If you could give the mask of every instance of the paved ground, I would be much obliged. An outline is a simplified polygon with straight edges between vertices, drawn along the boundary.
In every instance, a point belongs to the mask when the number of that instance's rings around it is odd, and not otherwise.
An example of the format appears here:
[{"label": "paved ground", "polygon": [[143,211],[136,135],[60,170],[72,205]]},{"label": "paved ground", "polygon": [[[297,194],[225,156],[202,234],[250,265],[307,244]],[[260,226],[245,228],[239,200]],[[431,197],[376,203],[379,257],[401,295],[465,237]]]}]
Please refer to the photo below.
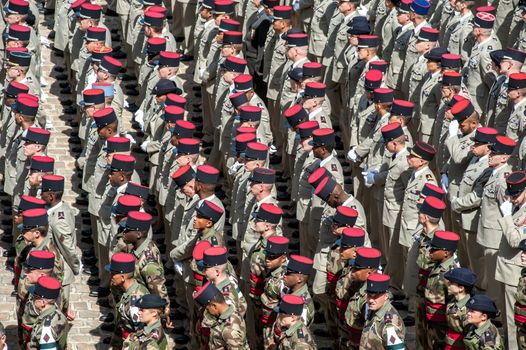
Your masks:
[{"label": "paved ground", "polygon": [[[80,179],[75,170],[75,146],[67,143],[72,131],[70,124],[73,115],[63,115],[61,102],[69,98],[69,96],[60,94],[59,82],[55,80],[56,72],[52,69],[55,65],[64,67],[63,59],[54,54],[50,48],[44,46],[42,50],[43,60],[43,75],[49,85],[43,89],[48,96],[43,105],[44,112],[53,122],[52,136],[49,147],[49,154],[56,159],[55,167],[56,172],[66,177],[66,194],[64,199],[80,212],[85,212],[87,207],[76,204],[76,200],[80,193],[79,186]],[[71,349],[104,349],[108,348],[101,341],[111,334],[100,330],[101,323],[98,319],[102,312],[106,312],[110,310],[97,306],[95,298],[89,298],[88,276],[82,275],[77,277],[76,283],[73,285],[71,299],[73,308],[77,314],[76,320],[72,322],[68,343]],[[10,348],[14,349],[18,348],[16,336],[15,298],[10,296],[13,289],[11,283],[12,273],[5,269],[5,258],[0,257],[0,321],[6,326]],[[182,73],[181,77],[186,82],[184,88],[189,94],[189,105],[192,110],[192,104],[199,103],[198,99],[192,95],[191,85],[185,72],[192,69],[183,64],[181,68]],[[88,245],[80,241],[80,231],[88,227],[82,223],[82,217],[77,215],[77,231],[79,246],[78,252],[80,256],[83,249],[89,249]],[[48,17],[40,23],[40,35],[45,38],[50,33],[49,21],[52,17]],[[316,337],[319,347],[330,346],[331,339],[324,337]],[[131,113],[126,111],[123,117],[128,129],[134,131],[130,127]],[[116,19],[107,19],[109,29],[116,27]],[[414,341],[413,329],[409,329],[408,336],[409,344]],[[315,329],[323,330],[327,326],[322,323],[314,326]],[[144,156],[140,154],[134,154],[142,164]],[[7,247],[4,243],[0,243],[0,252]],[[171,348],[181,348],[181,345],[175,346],[171,338]],[[142,172],[143,166],[139,165],[138,169]],[[175,324],[180,325],[182,321],[178,320]],[[140,141],[136,134],[131,133]],[[143,180],[148,178],[142,175]],[[286,202],[282,205],[291,204]]]}]

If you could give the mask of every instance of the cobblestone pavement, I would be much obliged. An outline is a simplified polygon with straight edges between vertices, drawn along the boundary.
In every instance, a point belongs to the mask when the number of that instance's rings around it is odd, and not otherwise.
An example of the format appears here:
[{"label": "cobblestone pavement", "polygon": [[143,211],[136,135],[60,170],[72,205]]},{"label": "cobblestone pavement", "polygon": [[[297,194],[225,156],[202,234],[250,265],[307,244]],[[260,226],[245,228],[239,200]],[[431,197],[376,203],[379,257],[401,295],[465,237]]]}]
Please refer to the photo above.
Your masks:
[{"label": "cobblestone pavement", "polygon": [[[64,67],[63,58],[58,56],[47,46],[43,45],[42,50],[42,71],[48,85],[42,89],[48,95],[46,100],[42,102],[44,112],[53,123],[52,137],[48,147],[50,155],[55,158],[55,165],[56,173],[62,175],[66,178],[66,187],[64,199],[74,207],[77,213],[86,212],[88,207],[75,203],[81,192],[79,188],[80,178],[75,168],[75,158],[80,150],[78,146],[70,144],[68,141],[74,129],[70,126],[75,116],[62,114],[62,108],[61,101],[67,100],[71,96],[59,94],[59,82],[54,77],[58,73],[52,69],[55,65]],[[71,295],[72,307],[77,315],[71,326],[68,339],[68,348],[82,350],[95,349],[108,349],[107,345],[103,344],[102,340],[112,334],[100,330],[101,323],[99,319],[101,313],[106,313],[111,310],[97,306],[96,299],[88,296],[90,288],[87,284],[88,276],[80,274],[73,285]],[[1,252],[9,246],[0,242],[0,321],[5,325],[8,336],[8,344],[11,349],[18,349],[16,334],[17,330],[15,311],[15,299],[11,294],[13,287],[11,283],[13,276],[5,267],[5,258],[1,257]],[[189,106],[199,103],[198,99],[193,95],[187,72],[191,72],[191,67],[181,64],[181,78],[185,81],[184,90],[189,92]],[[78,254],[82,255],[82,250],[91,247],[80,241],[80,231],[90,227],[84,224],[81,215],[77,215],[76,230],[77,228]],[[40,30],[39,34],[45,41],[49,33],[52,16],[45,17],[41,14]],[[140,144],[140,139],[130,126],[131,112],[125,111],[123,118],[127,128]],[[327,337],[316,336],[317,343],[319,348],[330,347],[333,340]],[[141,179],[148,179],[144,174],[144,154],[135,153],[139,163],[137,170],[142,174]],[[414,326],[408,329],[407,345],[409,349],[414,349]],[[106,23],[110,29],[118,27],[115,18],[106,18]],[[326,331],[326,323],[314,324],[315,333]],[[170,349],[184,349],[184,345],[176,345],[170,336]],[[182,326],[182,320],[175,320],[175,326]],[[6,229],[8,225],[2,225],[1,230]],[[285,201],[282,206],[291,205]],[[190,112],[190,119],[195,115]],[[290,222],[285,219],[285,225]],[[293,237],[292,242],[298,242]],[[291,228],[284,231],[293,231]]]}]

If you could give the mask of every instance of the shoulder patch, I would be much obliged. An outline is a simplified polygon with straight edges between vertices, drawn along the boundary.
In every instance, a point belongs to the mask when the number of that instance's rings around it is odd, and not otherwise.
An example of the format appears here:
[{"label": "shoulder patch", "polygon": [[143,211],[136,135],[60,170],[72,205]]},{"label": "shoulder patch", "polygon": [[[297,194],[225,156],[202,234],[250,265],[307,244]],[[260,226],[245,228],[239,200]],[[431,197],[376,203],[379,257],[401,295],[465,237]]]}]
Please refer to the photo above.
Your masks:
[{"label": "shoulder patch", "polygon": [[156,329],[152,331],[151,336],[152,339],[159,340],[160,338],[160,332]]},{"label": "shoulder patch", "polygon": [[337,171],[337,165],[336,164],[332,164],[331,167],[331,171]]},{"label": "shoulder patch", "polygon": [[426,176],[426,180],[429,181],[434,182],[434,178],[433,178],[432,174],[427,174]]},{"label": "shoulder patch", "polygon": [[58,219],[65,219],[65,213],[63,211],[59,211],[58,214]]},{"label": "shoulder patch", "polygon": [[62,242],[65,240],[64,235],[61,234],[59,238],[59,241]]}]

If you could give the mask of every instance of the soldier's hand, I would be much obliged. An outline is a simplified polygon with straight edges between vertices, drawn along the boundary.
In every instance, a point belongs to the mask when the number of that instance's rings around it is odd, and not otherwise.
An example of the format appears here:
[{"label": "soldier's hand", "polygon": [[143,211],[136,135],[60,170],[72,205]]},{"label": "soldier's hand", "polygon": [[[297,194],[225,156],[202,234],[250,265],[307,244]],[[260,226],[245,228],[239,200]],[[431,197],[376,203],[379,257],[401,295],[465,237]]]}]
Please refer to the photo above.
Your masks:
[{"label": "soldier's hand", "polygon": [[503,217],[512,215],[513,207],[513,205],[510,200],[505,200],[500,206],[500,210],[503,216]]},{"label": "soldier's hand", "polygon": [[459,124],[458,120],[455,119],[451,121],[448,127],[449,138],[450,137],[454,137],[458,135],[459,125]]},{"label": "soldier's hand", "polygon": [[441,182],[442,188],[447,194],[448,185],[449,187],[449,182],[448,175],[446,174],[442,174],[441,177]]},{"label": "soldier's hand", "polygon": [[170,318],[169,314],[170,313],[166,314],[165,319],[165,327],[168,329],[173,329],[174,327],[173,323]]},{"label": "soldier's hand", "polygon": [[347,154],[347,159],[353,162],[357,162],[358,160],[358,156],[355,151],[355,146],[353,146],[349,151]]},{"label": "soldier's hand", "polygon": [[68,320],[68,321],[72,321],[74,320],[76,316],[76,312],[72,309],[68,309],[67,312],[66,316]]}]

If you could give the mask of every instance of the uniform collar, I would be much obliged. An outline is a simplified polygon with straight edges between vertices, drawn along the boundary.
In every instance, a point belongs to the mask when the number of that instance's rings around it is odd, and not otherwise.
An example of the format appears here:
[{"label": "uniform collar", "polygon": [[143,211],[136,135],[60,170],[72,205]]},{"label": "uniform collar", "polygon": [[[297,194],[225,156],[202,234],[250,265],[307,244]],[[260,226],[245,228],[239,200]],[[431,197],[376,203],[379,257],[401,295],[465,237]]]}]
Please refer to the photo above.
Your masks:
[{"label": "uniform collar", "polygon": [[475,334],[479,336],[480,337],[489,329],[492,324],[490,320],[488,320],[480,327],[475,329]]},{"label": "uniform collar", "polygon": [[284,333],[289,337],[295,333],[296,333],[297,330],[303,326],[303,322],[301,318],[300,318]]},{"label": "uniform collar", "polygon": [[56,210],[63,205],[63,203],[65,202],[61,201],[59,202],[52,207],[50,207],[47,211],[48,215],[50,215]]},{"label": "uniform collar", "polygon": [[152,333],[153,330],[157,329],[161,329],[162,327],[160,320],[157,320],[157,321],[150,325],[145,325],[144,328],[144,333],[148,335],[148,334]]},{"label": "uniform collar", "polygon": [[142,253],[148,246],[151,240],[150,238],[146,237],[146,238],[144,241],[137,249],[133,250],[133,254],[138,258]]},{"label": "uniform collar", "polygon": [[426,165],[425,167],[419,170],[414,172],[414,178],[416,178],[420,175],[425,171],[429,169],[428,165],[427,167]]},{"label": "uniform collar", "polygon": [[326,158],[320,161],[320,167],[322,167],[326,165],[328,163],[334,158],[334,154],[330,153],[332,154],[330,155]]},{"label": "uniform collar", "polygon": [[349,194],[349,198],[345,201],[344,202],[341,206],[345,206],[344,207],[349,205],[354,199],[353,195],[351,194]]},{"label": "uniform collar", "polygon": [[518,109],[518,107],[519,107],[524,104],[526,103],[526,98],[524,98],[521,100],[513,106],[513,109],[514,111]]},{"label": "uniform collar", "polygon": [[234,308],[233,305],[229,305],[228,309],[219,316],[219,319],[224,320],[229,319],[227,318],[231,317],[234,312]]},{"label": "uniform collar", "polygon": [[407,147],[404,147],[401,151],[395,154],[395,158],[398,158],[399,156],[400,155],[404,155],[402,154],[407,153]]},{"label": "uniform collar", "polygon": [[295,68],[296,68],[301,64],[309,60],[308,59],[307,57],[306,57],[305,57],[301,58],[301,59],[297,61],[292,64],[292,69]]}]

